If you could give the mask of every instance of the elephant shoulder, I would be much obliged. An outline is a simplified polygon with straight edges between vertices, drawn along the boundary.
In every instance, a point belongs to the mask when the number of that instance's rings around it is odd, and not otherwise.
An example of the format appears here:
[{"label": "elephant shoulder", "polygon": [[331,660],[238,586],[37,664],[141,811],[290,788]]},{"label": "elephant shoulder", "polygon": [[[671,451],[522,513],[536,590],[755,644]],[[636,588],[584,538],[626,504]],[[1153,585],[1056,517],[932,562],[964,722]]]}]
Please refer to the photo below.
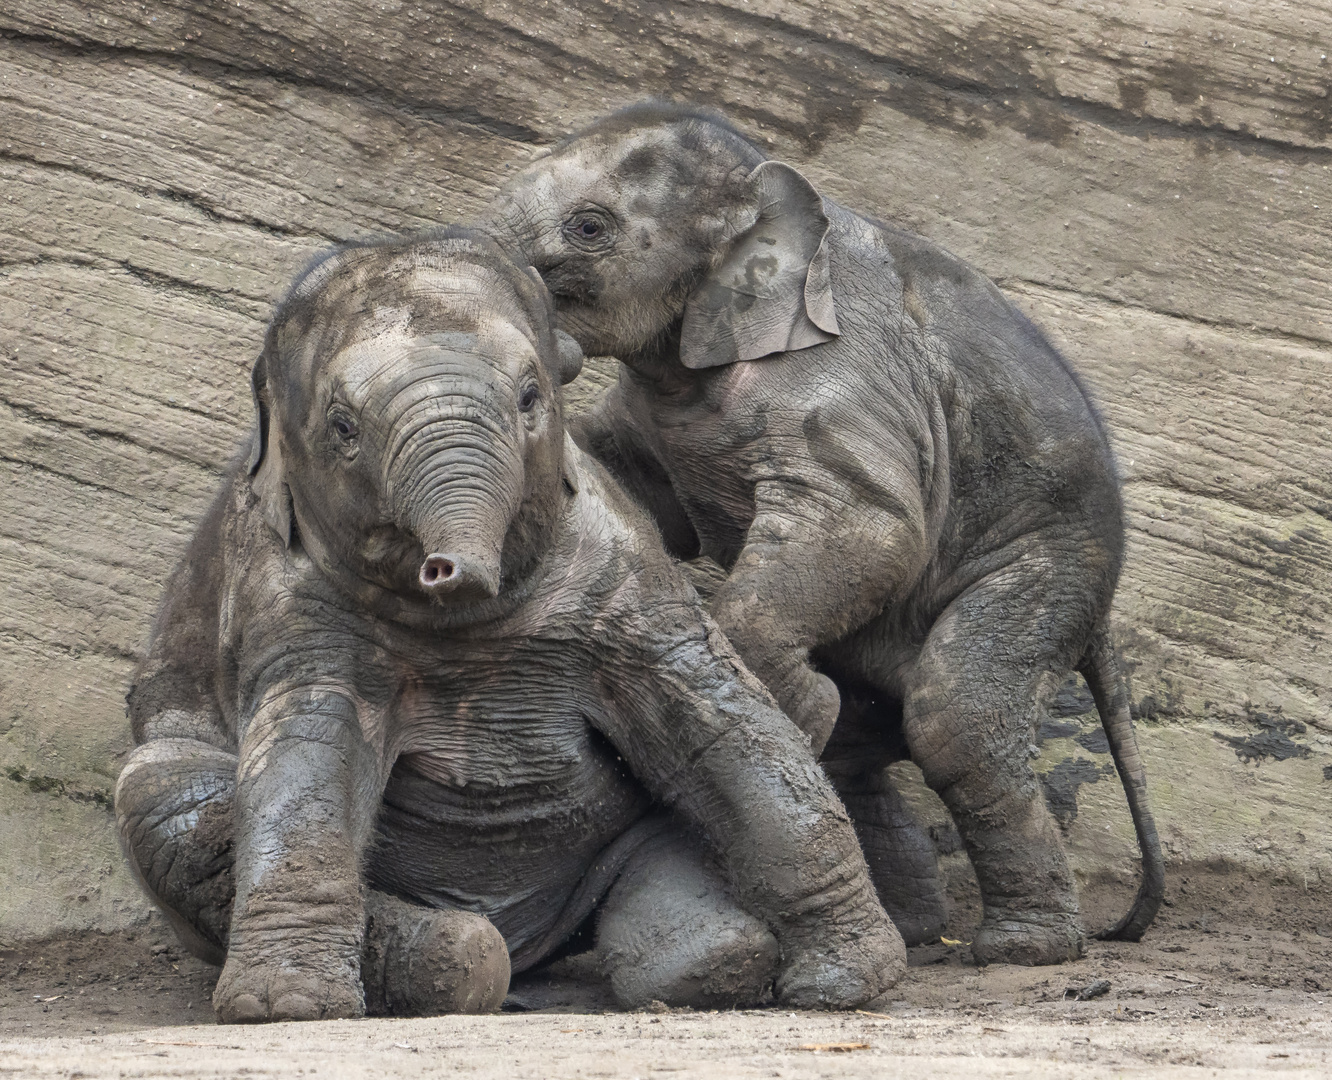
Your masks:
[{"label": "elephant shoulder", "polygon": [[216,741],[222,724],[217,695],[217,680],[225,623],[229,607],[229,578],[235,559],[236,535],[244,530],[244,507],[247,496],[243,456],[233,462],[181,558],[168,578],[145,653],[133,673],[127,696],[127,709],[136,742],[172,735]]},{"label": "elephant shoulder", "polygon": [[[837,255],[841,256],[843,275],[873,268],[876,286],[882,287],[885,278],[897,279],[909,308],[914,295],[920,302],[951,305],[964,297],[968,306],[995,304],[1007,308],[1007,301],[991,280],[966,261],[930,239],[872,217],[860,214],[832,204],[830,215],[833,227],[835,288]],[[916,322],[922,321],[917,314],[911,313]]]}]

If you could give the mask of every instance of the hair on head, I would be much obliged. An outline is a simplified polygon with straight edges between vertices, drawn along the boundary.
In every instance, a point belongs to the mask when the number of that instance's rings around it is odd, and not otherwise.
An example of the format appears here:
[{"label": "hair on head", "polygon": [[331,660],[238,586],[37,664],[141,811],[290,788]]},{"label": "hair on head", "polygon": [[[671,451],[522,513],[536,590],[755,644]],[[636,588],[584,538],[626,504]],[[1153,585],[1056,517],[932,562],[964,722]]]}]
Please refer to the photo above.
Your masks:
[{"label": "hair on head", "polygon": [[646,128],[680,125],[696,130],[711,129],[729,143],[738,144],[755,157],[755,163],[766,159],[766,155],[721,112],[708,107],[656,98],[652,98],[622,108],[598,119],[560,140],[553,149],[558,152],[577,140],[590,136],[622,134]]},{"label": "hair on head", "polygon": [[276,306],[269,325],[266,343],[276,332],[278,327],[297,312],[305,312],[299,318],[307,318],[314,310],[320,294],[341,275],[350,274],[340,292],[358,288],[358,269],[389,272],[411,265],[424,268],[454,259],[487,268],[505,283],[528,316],[544,350],[554,349],[554,305],[540,280],[514,252],[501,245],[491,234],[463,225],[449,225],[401,235],[388,235],[344,242],[321,252],[304,267]]},{"label": "hair on head", "polygon": [[442,249],[441,253],[470,255],[473,261],[511,273],[523,273],[513,254],[504,250],[492,235],[473,228],[455,224],[426,229],[406,234],[390,234],[339,243],[318,253],[299,272],[278,303],[275,315],[289,302],[308,294],[311,288],[318,288],[324,275],[319,271],[335,272],[338,266],[355,260],[358,253],[404,254],[415,248],[423,248],[434,245]]}]

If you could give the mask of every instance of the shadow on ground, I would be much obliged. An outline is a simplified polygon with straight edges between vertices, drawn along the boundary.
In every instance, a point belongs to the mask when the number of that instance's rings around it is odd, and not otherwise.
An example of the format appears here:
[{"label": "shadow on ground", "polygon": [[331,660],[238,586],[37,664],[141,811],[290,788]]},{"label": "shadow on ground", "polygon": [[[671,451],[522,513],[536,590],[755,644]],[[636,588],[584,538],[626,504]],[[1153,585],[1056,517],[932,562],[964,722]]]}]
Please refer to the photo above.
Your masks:
[{"label": "shadow on ground", "polygon": [[[425,1064],[415,1057],[391,1063],[376,1055],[432,1050],[432,1062],[484,1076],[599,1075],[820,1076],[836,1057],[838,1076],[869,1075],[890,1064],[883,1056],[911,1058],[922,1075],[946,1075],[959,1056],[973,1059],[976,1075],[989,1075],[982,1062],[1021,1064],[1023,1072],[1099,1076],[1103,1070],[1185,1075],[1195,1068],[1232,1069],[1235,1076],[1283,1068],[1324,1069],[1332,1034],[1332,908],[1327,895],[1222,872],[1172,874],[1167,908],[1141,944],[1091,942],[1082,961],[1051,968],[976,967],[965,944],[980,912],[973,893],[954,897],[955,946],[941,943],[912,950],[910,971],[894,990],[856,1014],[813,1014],[771,1009],[743,1013],[617,1012],[589,957],[572,956],[516,979],[502,1016],[236,1028],[215,1027],[209,996],[218,971],[184,954],[163,922],[153,921],[135,932],[64,939],[0,953],[0,1057],[25,1076],[120,1075],[132,1064],[136,1075],[215,1076],[251,1070],[292,1076],[326,1050],[318,1031],[346,1046],[322,1072],[336,1075],[417,1074]],[[1105,882],[1082,889],[1089,926],[1105,925],[1130,900],[1128,888]]]}]

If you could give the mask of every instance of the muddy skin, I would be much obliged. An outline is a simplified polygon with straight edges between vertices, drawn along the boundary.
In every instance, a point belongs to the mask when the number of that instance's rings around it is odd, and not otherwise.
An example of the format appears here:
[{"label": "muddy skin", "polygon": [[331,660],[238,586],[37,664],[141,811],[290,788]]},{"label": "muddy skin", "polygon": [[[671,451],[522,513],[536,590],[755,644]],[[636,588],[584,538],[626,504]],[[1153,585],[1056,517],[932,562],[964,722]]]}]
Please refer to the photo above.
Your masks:
[{"label": "muddy skin", "polygon": [[[487,226],[534,264],[556,298],[561,324],[585,349],[621,358],[620,380],[574,433],[651,512],[674,555],[708,564],[694,579],[710,593],[709,610],[747,664],[820,749],[856,819],[881,896],[912,936],[934,930],[939,879],[880,772],[900,745],[949,807],[979,877],[986,913],[974,947],[981,962],[1054,963],[1080,956],[1084,940],[1072,876],[1030,760],[1044,701],[1071,668],[1082,671],[1094,695],[1137,827],[1145,874],[1134,908],[1107,934],[1135,941],[1151,923],[1162,896],[1163,861],[1107,620],[1124,553],[1119,483],[1105,433],[1075,376],[1042,334],[983,276],[928,241],[855,214],[822,197],[798,171],[765,155],[716,114],[654,102],[615,113],[561,143],[514,178],[487,215]],[[881,752],[842,760],[838,744],[867,741]],[[869,713],[849,700],[859,695],[878,704]]]},{"label": "muddy skin", "polygon": [[[798,730],[736,657],[640,510],[564,435],[560,385],[577,375],[582,353],[553,329],[554,310],[536,272],[516,266],[482,235],[455,229],[412,239],[340,248],[307,270],[278,309],[254,373],[257,426],[173,577],[128,699],[136,748],[117,783],[116,810],[122,843],[141,880],[195,954],[224,963],[213,1004],[224,1022],[497,1008],[510,976],[548,957],[604,897],[633,920],[604,919],[597,943],[632,1000],[755,1002],[768,993],[791,1006],[854,1007],[890,987],[906,965],[902,941],[878,901],[849,819]],[[671,866],[685,865],[707,887],[686,895],[669,883]],[[664,945],[644,951],[634,935],[647,918]],[[736,962],[737,933],[755,955]]]}]

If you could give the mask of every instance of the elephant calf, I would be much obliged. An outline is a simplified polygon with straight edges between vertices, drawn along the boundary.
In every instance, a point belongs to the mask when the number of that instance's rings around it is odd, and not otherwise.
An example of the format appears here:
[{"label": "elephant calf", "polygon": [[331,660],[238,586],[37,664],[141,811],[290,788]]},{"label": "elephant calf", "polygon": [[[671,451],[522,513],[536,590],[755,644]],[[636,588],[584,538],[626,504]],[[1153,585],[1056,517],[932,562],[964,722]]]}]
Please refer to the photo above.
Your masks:
[{"label": "elephant calf", "polygon": [[981,961],[1054,962],[1080,954],[1083,939],[1072,876],[1029,759],[1040,702],[1074,666],[1083,672],[1096,699],[1127,792],[1144,858],[1143,888],[1115,935],[1135,939],[1150,924],[1163,894],[1162,862],[1123,686],[1106,626],[1125,546],[1118,484],[1108,441],[1076,377],[1036,328],[983,276],[929,242],[857,215],[822,197],[798,170],[766,157],[720,117],[689,108],[649,104],[606,117],[533,162],[512,182],[489,216],[490,227],[519,247],[553,292],[562,326],[587,350],[620,357],[622,374],[578,437],[649,505],[672,551],[715,564],[710,610],[745,662],[823,752],[857,822],[885,901],[919,937],[940,922],[942,899],[927,838],[907,820],[884,763],[907,752],[949,806],[975,867],[986,908],[973,950]]},{"label": "elephant calf", "polygon": [[457,228],[423,238],[344,247],[301,276],[275,315],[252,377],[257,419],[248,461],[236,462],[171,583],[128,699],[136,747],[116,786],[117,825],[133,868],[193,951],[224,965],[213,999],[223,1021],[303,1019],[389,1011],[495,1010],[510,976],[549,955],[606,896],[597,947],[625,1003],[723,1004],[756,1000],[775,977],[778,998],[793,1005],[851,1007],[890,987],[906,964],[902,942],[877,900],[849,821],[798,732],[741,664],[632,502],[564,436],[560,389],[582,366],[577,345],[553,331],[553,308],[535,272],[517,267],[481,236]]}]

